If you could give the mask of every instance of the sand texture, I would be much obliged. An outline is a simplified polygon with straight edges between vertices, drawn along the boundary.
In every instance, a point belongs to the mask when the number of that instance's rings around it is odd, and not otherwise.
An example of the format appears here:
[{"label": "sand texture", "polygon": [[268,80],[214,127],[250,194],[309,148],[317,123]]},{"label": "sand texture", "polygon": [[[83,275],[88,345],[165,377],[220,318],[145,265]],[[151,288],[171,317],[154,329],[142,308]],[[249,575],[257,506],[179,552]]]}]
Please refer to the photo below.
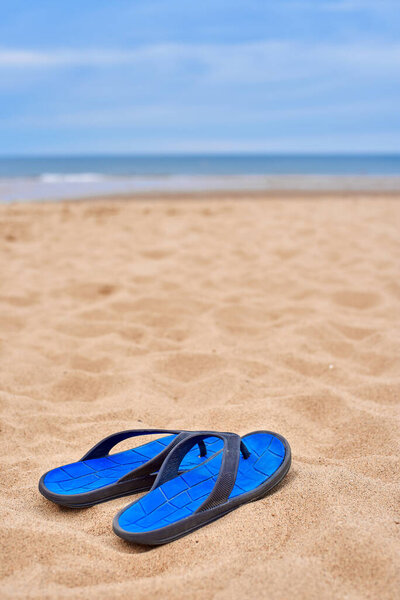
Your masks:
[{"label": "sand texture", "polygon": [[[2,546],[0,598],[168,599],[398,599],[400,586],[399,442],[400,346],[400,197],[321,194],[312,197],[252,194],[236,197],[194,197],[8,205],[0,207],[0,270],[1,540]],[[137,427],[153,427],[231,430],[242,434],[266,427],[287,437],[293,450],[292,470],[275,492],[172,544],[152,549],[131,545],[117,538],[110,529],[113,515],[131,500],[124,498],[83,510],[60,509],[40,496],[36,488],[40,475],[50,468],[77,460],[99,439],[115,431]]]}]

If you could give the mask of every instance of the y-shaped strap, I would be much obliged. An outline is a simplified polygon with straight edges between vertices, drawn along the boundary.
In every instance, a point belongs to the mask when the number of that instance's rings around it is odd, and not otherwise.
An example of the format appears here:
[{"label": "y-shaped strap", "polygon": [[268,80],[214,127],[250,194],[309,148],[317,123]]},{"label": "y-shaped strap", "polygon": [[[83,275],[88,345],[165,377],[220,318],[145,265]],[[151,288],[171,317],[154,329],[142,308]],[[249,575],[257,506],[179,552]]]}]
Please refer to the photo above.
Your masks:
[{"label": "y-shaped strap", "polygon": [[[97,458],[102,458],[108,456],[110,451],[115,445],[128,438],[153,434],[178,434],[161,452],[138,467],[123,476],[117,482],[127,481],[137,477],[143,477],[153,474],[159,469],[171,450],[180,442],[184,440],[190,433],[180,430],[150,429],[137,429],[133,430],[127,430],[115,433],[103,439],[84,455],[81,461]],[[203,440],[198,441],[200,457],[205,457],[208,452]]]},{"label": "y-shaped strap", "polygon": [[227,501],[234,486],[236,479],[240,455],[240,451],[246,460],[251,454],[239,436],[233,433],[205,432],[198,432],[196,433],[188,434],[185,439],[179,442],[169,454],[161,468],[153,485],[152,490],[157,487],[178,476],[180,465],[183,459],[193,446],[211,436],[218,437],[223,440],[224,444],[221,465],[217,480],[211,492],[207,498],[195,512],[200,512],[212,508]]}]

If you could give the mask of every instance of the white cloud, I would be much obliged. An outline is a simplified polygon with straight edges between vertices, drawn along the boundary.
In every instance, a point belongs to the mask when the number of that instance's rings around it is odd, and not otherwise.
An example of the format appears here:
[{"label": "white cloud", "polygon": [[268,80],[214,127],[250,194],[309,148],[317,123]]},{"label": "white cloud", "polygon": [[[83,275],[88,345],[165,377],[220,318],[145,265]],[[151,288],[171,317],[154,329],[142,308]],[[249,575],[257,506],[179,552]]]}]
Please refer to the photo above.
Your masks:
[{"label": "white cloud", "polygon": [[270,41],[256,43],[236,44],[164,44],[140,47],[134,50],[110,50],[82,49],[74,50],[58,49],[42,51],[33,51],[21,49],[0,49],[0,68],[16,70],[21,69],[59,69],[67,67],[91,67],[99,69],[112,66],[127,66],[137,69],[156,69],[158,73],[170,75],[185,73],[201,80],[206,77],[211,83],[259,83],[273,81],[282,81],[296,77],[305,77],[309,74],[315,75],[330,70],[336,71],[341,68],[346,72],[354,70],[359,74],[384,74],[390,72],[397,78],[400,61],[400,43],[343,43],[339,44],[319,43],[298,43],[287,41]]},{"label": "white cloud", "polygon": [[[400,43],[383,42],[313,43],[268,40],[256,43],[226,44],[164,44],[143,46],[136,49],[59,49],[36,51],[0,48],[0,89],[16,91],[27,99],[26,105],[4,113],[0,118],[2,132],[13,132],[15,139],[23,139],[28,151],[36,131],[43,131],[45,141],[57,130],[60,141],[56,143],[67,152],[77,147],[76,138],[82,151],[100,147],[123,151],[261,151],[339,149],[393,149],[398,142],[397,110],[399,87]],[[75,71],[80,67],[89,67],[81,73]],[[32,89],[35,102],[30,103]],[[51,152],[51,141],[45,147]]]},{"label": "white cloud", "polygon": [[377,104],[376,100],[359,102],[342,101],[333,103],[315,104],[304,106],[281,106],[253,107],[233,106],[227,111],[225,106],[213,106],[212,111],[208,105],[189,104],[137,105],[112,107],[100,110],[91,108],[69,112],[46,113],[41,115],[22,115],[13,117],[0,118],[0,127],[14,129],[54,127],[58,129],[68,129],[75,127],[90,129],[104,128],[154,126],[161,128],[167,124],[175,123],[178,127],[190,127],[195,122],[202,122],[210,126],[232,125],[239,122],[248,126],[260,123],[264,125],[280,122],[288,123],[323,118],[336,118],[343,119],[356,114],[363,118],[372,118],[376,115],[377,109],[391,113],[395,112],[397,108],[396,100],[384,99]]},{"label": "white cloud", "polygon": [[43,68],[71,66],[101,66],[109,64],[119,64],[129,62],[133,59],[132,53],[116,51],[88,50],[84,49],[80,50],[63,50],[57,49],[49,51],[40,51],[13,49],[0,49],[0,67],[23,68]]},{"label": "white cloud", "polygon": [[[194,137],[189,140],[176,139],[172,140],[163,138],[151,139],[147,137],[139,137],[129,140],[123,139],[113,140],[107,136],[98,138],[96,146],[86,141],[82,141],[79,145],[79,152],[83,154],[89,154],[103,151],[109,154],[131,153],[136,154],[147,154],[214,153],[275,153],[329,152],[346,153],[374,152],[372,153],[398,152],[398,138],[395,132],[386,129],[376,133],[360,133],[356,138],[353,133],[342,130],[330,135],[328,141],[325,135],[315,133],[305,136],[275,135],[262,140],[255,138],[238,139],[234,137],[208,137],[201,139]],[[66,141],[61,148],[61,153],[76,152],[76,143]],[[42,154],[60,153],[60,146],[48,144],[42,150]],[[26,149],[28,154],[31,149],[28,145]],[[33,146],[34,152],[37,147]]]},{"label": "white cloud", "polygon": [[395,9],[398,5],[397,0],[381,0],[377,3],[376,0],[325,0],[289,0],[287,3],[288,6],[293,8],[313,10],[314,12],[321,11],[351,12],[354,11],[367,11],[382,12],[382,10],[389,8]]}]

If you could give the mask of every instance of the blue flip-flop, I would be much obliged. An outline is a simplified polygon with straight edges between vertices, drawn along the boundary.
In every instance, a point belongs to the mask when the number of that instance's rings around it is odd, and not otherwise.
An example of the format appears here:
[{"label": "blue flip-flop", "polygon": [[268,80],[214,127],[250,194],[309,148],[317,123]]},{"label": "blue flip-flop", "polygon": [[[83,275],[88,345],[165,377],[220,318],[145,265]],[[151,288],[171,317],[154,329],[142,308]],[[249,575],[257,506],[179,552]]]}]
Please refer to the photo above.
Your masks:
[{"label": "blue flip-flop", "polygon": [[[171,450],[187,438],[191,436],[192,432],[177,430],[149,429],[120,431],[103,439],[84,455],[80,461],[65,465],[46,472],[39,481],[39,490],[42,495],[56,504],[73,508],[86,507],[126,495],[149,490],[154,483],[158,471]],[[185,457],[180,467],[181,472],[195,467],[222,448],[222,441],[214,436],[204,441],[199,439],[198,444],[199,448],[192,447]],[[110,450],[118,443],[131,437],[141,436],[151,434],[170,434],[148,443],[119,453],[109,454]]]},{"label": "blue flip-flop", "polygon": [[[241,438],[233,433],[201,432],[193,433],[176,445],[166,458],[150,491],[144,496],[121,510],[114,518],[113,529],[116,534],[125,540],[141,544],[156,545],[167,543],[177,539],[219,518],[243,504],[262,498],[285,477],[290,467],[291,459],[290,446],[286,440],[278,434],[267,431],[256,431]],[[207,440],[211,435],[223,441],[223,449],[199,465],[184,473],[180,473],[181,465],[196,444]]]}]

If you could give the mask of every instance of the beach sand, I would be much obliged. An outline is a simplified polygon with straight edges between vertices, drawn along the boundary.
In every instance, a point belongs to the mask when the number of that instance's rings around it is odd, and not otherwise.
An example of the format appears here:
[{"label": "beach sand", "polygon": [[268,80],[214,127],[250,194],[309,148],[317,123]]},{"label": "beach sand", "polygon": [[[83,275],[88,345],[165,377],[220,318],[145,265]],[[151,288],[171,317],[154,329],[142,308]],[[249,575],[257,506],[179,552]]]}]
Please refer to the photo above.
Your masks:
[{"label": "beach sand", "polygon": [[[399,594],[400,521],[399,506],[400,282],[400,196],[393,195],[244,193],[240,195],[191,196],[9,205],[0,207],[1,515],[1,599],[64,598],[261,599],[395,599]],[[40,496],[36,486],[43,471],[78,459],[99,439],[117,430],[148,427],[231,430],[242,434],[264,428],[279,432],[289,440],[293,454],[292,470],[275,492],[172,544],[152,549],[127,544],[112,533],[112,516],[131,500],[124,498],[83,510],[60,509]]]}]

